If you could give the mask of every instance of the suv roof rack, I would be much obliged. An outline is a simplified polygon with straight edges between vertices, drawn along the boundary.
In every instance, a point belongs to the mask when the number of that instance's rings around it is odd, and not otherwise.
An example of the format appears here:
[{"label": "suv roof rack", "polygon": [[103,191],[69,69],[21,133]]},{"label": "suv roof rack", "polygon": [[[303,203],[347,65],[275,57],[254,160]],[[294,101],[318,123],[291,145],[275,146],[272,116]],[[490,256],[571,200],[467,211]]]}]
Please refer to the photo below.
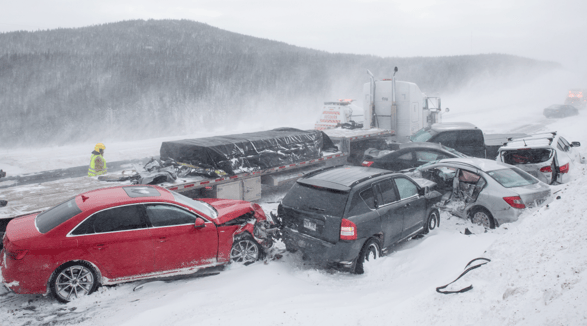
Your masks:
[{"label": "suv roof rack", "polygon": [[396,172],[391,171],[388,171],[379,173],[366,177],[362,178],[351,183],[350,188],[351,188],[360,183],[370,179],[384,175],[390,174],[394,174]]}]

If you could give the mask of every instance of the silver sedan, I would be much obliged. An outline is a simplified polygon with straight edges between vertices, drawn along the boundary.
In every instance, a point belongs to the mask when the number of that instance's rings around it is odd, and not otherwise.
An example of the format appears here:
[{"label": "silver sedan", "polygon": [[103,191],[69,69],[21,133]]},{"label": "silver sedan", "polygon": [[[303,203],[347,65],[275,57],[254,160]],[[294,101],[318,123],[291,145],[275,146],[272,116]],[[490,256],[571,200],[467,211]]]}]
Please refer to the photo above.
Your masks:
[{"label": "silver sedan", "polygon": [[548,185],[516,167],[503,163],[490,160],[475,158],[455,158],[442,160],[422,166],[411,173],[412,177],[428,179],[436,184],[435,189],[443,194],[442,199],[439,204],[440,208],[462,218],[468,219],[487,228],[494,228],[504,223],[516,221],[524,209],[538,206],[544,204],[551,194],[551,190]]}]

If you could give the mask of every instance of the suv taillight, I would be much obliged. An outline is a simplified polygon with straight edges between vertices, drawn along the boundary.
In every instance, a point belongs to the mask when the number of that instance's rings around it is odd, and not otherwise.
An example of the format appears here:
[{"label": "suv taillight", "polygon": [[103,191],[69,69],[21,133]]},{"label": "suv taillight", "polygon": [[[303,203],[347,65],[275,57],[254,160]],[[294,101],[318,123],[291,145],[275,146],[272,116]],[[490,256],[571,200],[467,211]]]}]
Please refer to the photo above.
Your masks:
[{"label": "suv taillight", "polygon": [[540,172],[552,172],[552,170],[551,166],[547,166],[540,168]]},{"label": "suv taillight", "polygon": [[503,198],[511,207],[521,209],[525,208],[525,204],[524,204],[519,196],[513,196],[511,197],[505,197]]},{"label": "suv taillight", "polygon": [[362,166],[369,167],[375,162],[371,161],[363,161],[362,164]]},{"label": "suv taillight", "polygon": [[341,223],[340,236],[340,240],[356,240],[357,238],[357,229],[355,223],[352,222],[346,219],[342,219]]},{"label": "suv taillight", "polygon": [[569,167],[570,167],[569,163],[568,163],[564,165],[559,168],[560,173],[568,173],[569,171]]}]

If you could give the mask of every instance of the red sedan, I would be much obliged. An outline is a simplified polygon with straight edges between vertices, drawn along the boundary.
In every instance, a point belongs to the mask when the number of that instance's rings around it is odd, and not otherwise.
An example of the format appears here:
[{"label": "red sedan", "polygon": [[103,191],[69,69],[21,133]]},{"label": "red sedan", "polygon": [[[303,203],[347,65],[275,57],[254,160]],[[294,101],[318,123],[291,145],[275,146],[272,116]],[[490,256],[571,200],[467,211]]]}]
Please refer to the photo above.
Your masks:
[{"label": "red sedan", "polygon": [[17,293],[28,294],[45,294],[51,292],[60,302],[66,302],[94,291],[99,284],[106,285],[152,278],[194,273],[204,268],[226,264],[232,261],[248,263],[260,258],[265,240],[254,236],[257,226],[266,222],[265,214],[259,205],[245,201],[218,199],[192,199],[156,186],[122,186],[91,191],[79,195],[45,212],[15,219],[8,224],[3,241],[4,247],[1,257],[3,281],[6,287]]}]

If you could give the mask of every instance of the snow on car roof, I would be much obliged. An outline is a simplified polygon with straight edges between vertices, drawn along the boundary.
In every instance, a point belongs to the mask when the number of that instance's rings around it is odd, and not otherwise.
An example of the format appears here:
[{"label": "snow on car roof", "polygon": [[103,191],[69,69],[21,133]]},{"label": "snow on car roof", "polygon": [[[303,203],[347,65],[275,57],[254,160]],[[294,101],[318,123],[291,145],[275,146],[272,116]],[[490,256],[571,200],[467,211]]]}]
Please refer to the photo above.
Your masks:
[{"label": "snow on car roof", "polygon": [[141,185],[133,186],[125,185],[127,186],[121,186],[97,189],[76,195],[76,203],[82,211],[84,211],[98,207],[105,206],[111,206],[128,202],[136,202],[142,199],[148,200],[152,200],[154,196],[131,197],[126,190],[135,188],[140,189],[150,188],[160,193],[160,196],[156,196],[157,200],[173,200],[173,195],[167,190],[161,187]]},{"label": "snow on car roof", "polygon": [[477,158],[472,157],[470,158],[458,158],[444,159],[439,161],[438,163],[454,163],[458,164],[460,163],[464,165],[468,165],[483,171],[489,171],[506,168],[512,167],[503,163],[492,160],[487,159]]}]

